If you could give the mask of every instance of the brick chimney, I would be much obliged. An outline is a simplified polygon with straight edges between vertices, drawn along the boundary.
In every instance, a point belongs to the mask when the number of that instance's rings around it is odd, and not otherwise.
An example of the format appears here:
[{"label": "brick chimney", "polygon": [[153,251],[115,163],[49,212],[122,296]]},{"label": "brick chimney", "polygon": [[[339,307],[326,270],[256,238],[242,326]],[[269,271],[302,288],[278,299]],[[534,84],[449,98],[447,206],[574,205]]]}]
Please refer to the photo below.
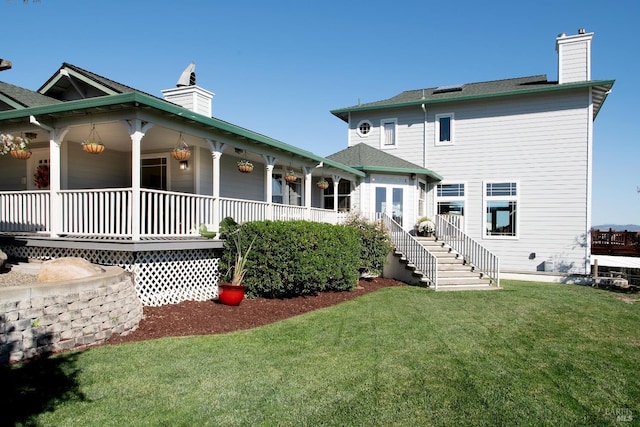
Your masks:
[{"label": "brick chimney", "polygon": [[588,81],[591,79],[591,41],[594,33],[586,33],[584,29],[580,29],[577,35],[569,36],[563,33],[558,36],[556,40],[556,50],[558,53],[558,84]]},{"label": "brick chimney", "polygon": [[195,64],[191,63],[184,71],[177,83],[177,88],[162,90],[165,100],[173,103],[197,113],[210,117],[212,116],[212,100],[215,94],[204,89],[196,85]]}]

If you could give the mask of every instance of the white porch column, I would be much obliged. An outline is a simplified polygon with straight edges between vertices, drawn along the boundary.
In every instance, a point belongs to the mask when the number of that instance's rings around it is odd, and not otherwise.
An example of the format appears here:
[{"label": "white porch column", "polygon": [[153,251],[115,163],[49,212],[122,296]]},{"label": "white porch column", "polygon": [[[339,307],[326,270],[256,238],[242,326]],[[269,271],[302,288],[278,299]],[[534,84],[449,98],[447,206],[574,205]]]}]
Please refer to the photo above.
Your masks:
[{"label": "white porch column", "polygon": [[129,132],[132,143],[131,170],[132,191],[131,220],[131,226],[132,240],[136,241],[140,240],[141,230],[141,214],[142,216],[141,207],[141,141],[145,134],[154,125],[136,118],[134,120],[126,120],[122,122]]},{"label": "white porch column", "polygon": [[61,146],[63,139],[70,128],[64,128],[62,129],[51,129],[49,132],[50,137],[49,154],[49,182],[50,204],[50,237],[57,237],[62,233],[63,213],[62,199],[60,194],[61,186]]},{"label": "white porch column", "polygon": [[338,191],[339,183],[342,178],[341,176],[337,175],[333,174],[335,175],[332,175],[333,187],[334,211],[338,213]]},{"label": "white porch column", "polygon": [[262,155],[265,162],[265,198],[268,205],[266,216],[267,220],[273,220],[273,201],[272,203],[273,195],[272,181],[273,175],[273,170],[277,160],[274,156]]},{"label": "white porch column", "polygon": [[312,175],[313,167],[309,167],[303,166],[304,178],[304,206],[306,209],[307,220],[310,220],[311,216],[311,205],[312,199],[311,201],[312,191]]},{"label": "white porch column", "polygon": [[213,204],[212,211],[213,231],[218,232],[219,230],[219,224],[221,220],[220,203],[220,160],[225,147],[224,143],[205,138],[206,141],[211,151],[213,165],[212,188]]}]

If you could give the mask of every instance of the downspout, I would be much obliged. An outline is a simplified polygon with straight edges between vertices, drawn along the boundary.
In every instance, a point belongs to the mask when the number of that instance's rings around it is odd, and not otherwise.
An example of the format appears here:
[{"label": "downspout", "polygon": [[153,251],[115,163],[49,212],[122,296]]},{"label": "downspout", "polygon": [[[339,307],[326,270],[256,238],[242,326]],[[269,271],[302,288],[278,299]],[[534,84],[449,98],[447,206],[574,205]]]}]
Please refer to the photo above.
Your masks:
[{"label": "downspout", "polygon": [[587,144],[587,170],[586,183],[587,187],[586,204],[585,251],[585,274],[591,274],[591,235],[590,231],[592,224],[592,189],[593,149],[593,124],[594,120],[593,115],[593,89],[589,88],[589,106],[587,110],[588,117]]},{"label": "downspout", "polygon": [[[424,114],[423,127],[423,159],[422,166],[427,169],[427,112],[425,104],[423,104],[425,103],[421,104],[421,108]],[[424,98],[424,90],[423,92],[423,100]]]}]

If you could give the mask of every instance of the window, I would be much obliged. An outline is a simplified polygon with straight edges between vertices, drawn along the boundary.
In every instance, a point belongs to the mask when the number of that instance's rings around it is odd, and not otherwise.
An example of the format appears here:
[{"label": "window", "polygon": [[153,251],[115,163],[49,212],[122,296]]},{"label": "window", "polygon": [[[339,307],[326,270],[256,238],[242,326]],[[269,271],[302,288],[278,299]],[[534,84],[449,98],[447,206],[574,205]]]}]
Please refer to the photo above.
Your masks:
[{"label": "window", "polygon": [[517,205],[518,203],[517,182],[490,182],[485,184],[485,236],[514,237],[518,237],[517,216]]},{"label": "window", "polygon": [[423,181],[419,181],[418,198],[418,217],[426,216],[426,194],[427,196],[426,183]]},{"label": "window", "polygon": [[141,187],[146,188],[160,190],[168,190],[168,172],[167,157],[150,157],[141,159]]},{"label": "window", "polygon": [[460,229],[464,230],[464,220],[465,198],[465,183],[453,183],[449,184],[437,184],[436,197],[437,214],[442,215],[456,215],[457,224]]},{"label": "window", "polygon": [[446,114],[437,114],[435,117],[435,123],[436,127],[435,132],[435,145],[445,145],[452,144],[454,140],[454,113],[448,113]]},{"label": "window", "polygon": [[367,120],[362,120],[358,125],[357,132],[359,136],[363,137],[367,136],[370,132],[372,125],[370,124],[372,123]]},{"label": "window", "polygon": [[[338,211],[345,212],[351,210],[351,181],[343,179],[340,179],[338,186]],[[332,179],[328,179],[329,187],[325,189],[323,194],[324,202],[324,209],[334,209],[334,188]]]},{"label": "window", "polygon": [[397,143],[396,138],[397,119],[385,119],[381,121],[381,148],[395,148]]},{"label": "window", "polygon": [[282,174],[278,173],[274,173],[272,176],[272,203],[299,206],[301,206],[302,200],[301,183],[298,181],[291,183],[285,181]]}]

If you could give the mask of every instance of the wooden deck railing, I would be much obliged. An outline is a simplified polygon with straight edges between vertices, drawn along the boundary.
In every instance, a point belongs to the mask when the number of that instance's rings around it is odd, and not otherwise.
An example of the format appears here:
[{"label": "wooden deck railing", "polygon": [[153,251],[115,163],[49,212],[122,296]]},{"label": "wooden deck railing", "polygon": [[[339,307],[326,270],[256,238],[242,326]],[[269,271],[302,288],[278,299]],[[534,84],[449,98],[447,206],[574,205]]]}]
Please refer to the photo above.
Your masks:
[{"label": "wooden deck railing", "polygon": [[640,232],[618,231],[609,230],[607,231],[599,230],[591,230],[591,253],[597,255],[637,256],[640,256]]},{"label": "wooden deck railing", "polygon": [[48,191],[40,190],[41,191],[21,192],[0,192],[0,230],[10,232],[45,232],[50,230],[50,197]]}]

